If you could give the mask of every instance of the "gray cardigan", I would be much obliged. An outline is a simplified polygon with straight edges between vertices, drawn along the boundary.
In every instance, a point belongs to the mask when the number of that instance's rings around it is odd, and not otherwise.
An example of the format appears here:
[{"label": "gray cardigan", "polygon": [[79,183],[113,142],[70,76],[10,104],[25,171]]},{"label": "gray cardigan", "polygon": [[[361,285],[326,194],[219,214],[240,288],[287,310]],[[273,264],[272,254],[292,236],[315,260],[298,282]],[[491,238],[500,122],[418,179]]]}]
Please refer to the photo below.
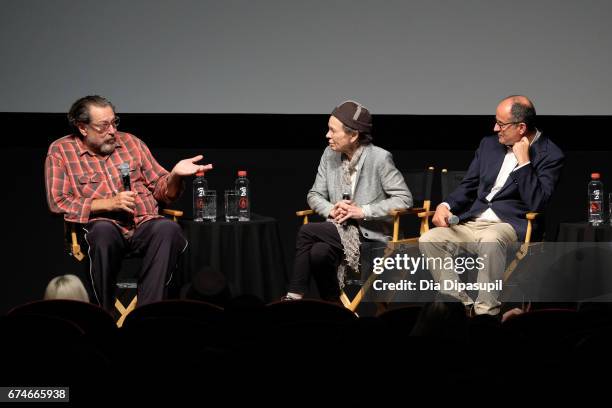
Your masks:
[{"label": "gray cardigan", "polygon": [[[357,168],[356,181],[353,200],[356,204],[363,208],[366,218],[358,221],[360,230],[364,237],[375,240],[384,241],[388,240],[392,230],[392,218],[388,214],[391,209],[404,209],[412,206],[412,196],[401,174],[395,166],[390,152],[370,144],[365,146]],[[328,146],[322,155],[314,184],[307,196],[308,205],[319,215],[327,218],[335,203],[342,200],[342,176],[341,153],[335,152]]]}]

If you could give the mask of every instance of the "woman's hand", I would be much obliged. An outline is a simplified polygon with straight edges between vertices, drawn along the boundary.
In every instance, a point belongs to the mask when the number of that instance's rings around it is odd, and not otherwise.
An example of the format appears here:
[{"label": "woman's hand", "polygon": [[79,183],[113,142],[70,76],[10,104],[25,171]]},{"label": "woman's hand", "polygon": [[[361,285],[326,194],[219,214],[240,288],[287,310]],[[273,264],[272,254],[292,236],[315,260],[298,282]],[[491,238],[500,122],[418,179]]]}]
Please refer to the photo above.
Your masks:
[{"label": "woman's hand", "polygon": [[364,212],[359,206],[355,205],[352,201],[348,200],[344,200],[337,203],[336,204],[330,213],[330,216],[333,212],[335,214],[334,219],[337,223],[342,223],[349,219],[361,219],[365,218]]}]

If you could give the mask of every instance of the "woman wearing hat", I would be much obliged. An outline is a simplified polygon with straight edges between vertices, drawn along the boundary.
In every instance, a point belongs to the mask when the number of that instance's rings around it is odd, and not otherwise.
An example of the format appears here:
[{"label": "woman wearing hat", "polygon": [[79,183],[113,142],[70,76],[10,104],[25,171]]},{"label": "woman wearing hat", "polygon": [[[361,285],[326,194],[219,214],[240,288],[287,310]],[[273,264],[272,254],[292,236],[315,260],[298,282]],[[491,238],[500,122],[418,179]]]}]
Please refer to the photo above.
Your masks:
[{"label": "woman wearing hat", "polygon": [[308,205],[317,213],[329,221],[302,225],[297,237],[294,271],[287,293],[281,300],[301,299],[309,285],[310,276],[314,276],[322,300],[339,301],[340,290],[343,285],[346,268],[358,272],[360,252],[360,243],[364,241],[387,241],[391,231],[390,210],[407,208],[412,205],[412,197],[401,174],[394,165],[391,153],[372,144],[372,119],[369,110],[356,101],[345,101],[334,109],[329,119],[327,137],[329,145],[323,153],[314,184],[307,196]]}]

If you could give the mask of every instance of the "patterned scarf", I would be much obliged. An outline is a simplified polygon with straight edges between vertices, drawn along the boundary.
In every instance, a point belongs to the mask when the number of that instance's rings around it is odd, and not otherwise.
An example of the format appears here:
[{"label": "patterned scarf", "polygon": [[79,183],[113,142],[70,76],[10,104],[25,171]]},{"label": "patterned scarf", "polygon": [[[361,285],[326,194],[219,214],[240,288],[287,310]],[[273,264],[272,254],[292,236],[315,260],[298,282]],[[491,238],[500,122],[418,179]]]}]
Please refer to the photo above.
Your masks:
[{"label": "patterned scarf", "polygon": [[[348,220],[342,224],[337,223],[335,220],[327,219],[334,223],[340,236],[344,251],[345,258],[340,264],[337,269],[337,277],[341,290],[345,285],[345,279],[347,268],[354,273],[359,273],[360,245],[360,234],[357,222],[353,219]],[[352,188],[351,175],[357,171],[356,167],[363,152],[363,146],[359,146],[354,153],[350,161],[344,153],[342,156],[342,192],[352,192]]]}]

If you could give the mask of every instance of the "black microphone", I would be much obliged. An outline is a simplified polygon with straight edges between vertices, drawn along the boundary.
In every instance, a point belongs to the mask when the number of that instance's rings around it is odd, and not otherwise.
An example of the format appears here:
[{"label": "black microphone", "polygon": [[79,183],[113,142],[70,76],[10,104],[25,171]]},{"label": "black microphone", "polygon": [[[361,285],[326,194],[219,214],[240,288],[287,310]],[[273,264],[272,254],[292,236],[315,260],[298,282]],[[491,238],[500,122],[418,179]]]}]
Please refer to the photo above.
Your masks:
[{"label": "black microphone", "polygon": [[[350,200],[351,198],[351,194],[347,192],[344,192],[342,195],[342,199],[345,200]],[[340,224],[340,225],[345,226],[347,225],[347,221],[349,220],[345,220],[345,221]]]},{"label": "black microphone", "polygon": [[458,224],[459,222],[459,217],[453,214],[451,214],[451,215],[447,217],[446,221],[449,226],[453,226]]},{"label": "black microphone", "polygon": [[122,183],[124,188],[124,191],[130,191],[131,189],[130,174],[130,170],[129,163],[125,162],[123,163],[122,163],[118,166],[121,174]]}]

